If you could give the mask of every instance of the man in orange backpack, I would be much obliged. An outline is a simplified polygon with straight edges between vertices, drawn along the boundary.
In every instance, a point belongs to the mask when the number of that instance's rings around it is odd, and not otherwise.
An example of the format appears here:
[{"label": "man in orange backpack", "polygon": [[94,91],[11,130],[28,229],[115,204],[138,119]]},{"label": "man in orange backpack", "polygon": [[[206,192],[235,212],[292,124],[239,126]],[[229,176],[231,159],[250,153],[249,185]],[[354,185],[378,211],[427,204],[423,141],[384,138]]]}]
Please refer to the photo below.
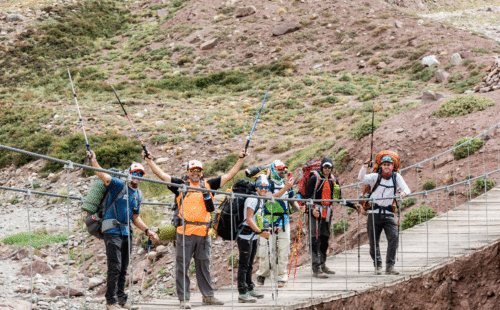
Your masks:
[{"label": "man in orange backpack", "polygon": [[399,235],[398,226],[394,214],[394,199],[390,198],[384,199],[384,197],[395,197],[399,191],[402,198],[411,193],[402,176],[397,172],[399,169],[399,157],[396,152],[390,151],[383,151],[376,155],[376,163],[374,169],[374,173],[366,174],[367,168],[372,164],[369,159],[360,170],[358,177],[365,185],[369,186],[370,192],[369,197],[375,199],[375,201],[368,210],[367,226],[370,248],[370,254],[374,262],[375,268],[375,274],[382,274],[382,262],[379,244],[381,233],[384,229],[388,243],[386,262],[386,275],[396,275],[400,273],[394,269],[396,252],[398,247]]}]

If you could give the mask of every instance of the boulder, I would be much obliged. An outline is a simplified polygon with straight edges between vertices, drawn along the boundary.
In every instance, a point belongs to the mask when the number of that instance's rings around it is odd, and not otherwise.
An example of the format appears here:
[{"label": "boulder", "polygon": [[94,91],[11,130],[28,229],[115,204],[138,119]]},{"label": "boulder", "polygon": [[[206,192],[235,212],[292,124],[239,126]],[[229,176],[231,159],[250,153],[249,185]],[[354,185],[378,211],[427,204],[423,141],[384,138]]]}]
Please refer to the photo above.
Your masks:
[{"label": "boulder", "polygon": [[451,153],[447,153],[449,154],[443,156],[439,156],[437,159],[437,161],[434,161],[433,164],[435,168],[439,168],[442,167],[448,163],[453,162],[454,158],[452,154]]},{"label": "boulder", "polygon": [[396,20],[395,23],[395,27],[398,28],[402,28],[403,27],[403,23],[400,21]]},{"label": "boulder", "polygon": [[450,56],[450,63],[455,65],[459,65],[462,61],[462,58],[460,54],[459,53],[455,53]]},{"label": "boulder", "polygon": [[424,92],[422,98],[422,102],[423,104],[427,104],[438,100],[444,97],[444,95],[438,92],[436,92],[428,90]]},{"label": "boulder", "polygon": [[19,14],[6,14],[6,22],[14,22],[19,21],[24,19],[24,16],[23,16]]},{"label": "boulder", "polygon": [[203,50],[207,50],[212,49],[216,44],[217,40],[218,39],[214,38],[201,44],[200,49]]},{"label": "boulder", "polygon": [[[32,268],[33,275],[38,274],[45,274],[49,273],[54,269],[48,265],[45,261],[39,260],[34,260],[33,263],[33,270]],[[32,266],[29,265],[22,267],[19,273],[19,275],[29,276],[31,273],[31,267]]]},{"label": "boulder", "polygon": [[104,279],[96,277],[93,277],[88,280],[88,288],[91,289],[92,289],[100,285],[104,282]]},{"label": "boulder", "polygon": [[158,17],[164,17],[168,15],[169,13],[169,9],[167,8],[161,8],[163,9],[157,10],[157,13]]},{"label": "boulder", "polygon": [[163,163],[168,162],[169,160],[169,158],[158,158],[156,161],[156,163],[160,164]]},{"label": "boulder", "polygon": [[[84,295],[82,290],[80,288],[72,287],[70,285],[70,296],[82,296]],[[60,292],[63,296],[67,296],[68,293],[67,286],[59,285],[57,285],[55,289],[56,291]]]},{"label": "boulder", "polygon": [[435,55],[431,55],[424,57],[422,60],[422,65],[430,67],[434,65],[439,65],[440,63],[437,59]]},{"label": "boulder", "polygon": [[300,24],[296,23],[287,23],[283,24],[274,26],[272,30],[273,36],[279,36],[296,31],[300,29]]},{"label": "boulder", "polygon": [[448,79],[450,74],[443,69],[440,69],[436,71],[435,76],[438,82],[442,83],[446,83]]},{"label": "boulder", "polygon": [[364,60],[359,60],[357,64],[358,67],[361,68],[365,68],[366,66],[366,64]]},{"label": "boulder", "polygon": [[244,17],[253,14],[257,12],[257,9],[253,6],[242,6],[244,7],[239,7],[235,9],[235,17],[239,18],[240,17]]},{"label": "boulder", "polygon": [[4,298],[0,298],[0,310],[20,310],[31,309],[31,304],[28,302],[23,300],[17,299]]},{"label": "boulder", "polygon": [[376,67],[378,69],[383,69],[387,67],[387,64],[383,62],[379,62]]}]

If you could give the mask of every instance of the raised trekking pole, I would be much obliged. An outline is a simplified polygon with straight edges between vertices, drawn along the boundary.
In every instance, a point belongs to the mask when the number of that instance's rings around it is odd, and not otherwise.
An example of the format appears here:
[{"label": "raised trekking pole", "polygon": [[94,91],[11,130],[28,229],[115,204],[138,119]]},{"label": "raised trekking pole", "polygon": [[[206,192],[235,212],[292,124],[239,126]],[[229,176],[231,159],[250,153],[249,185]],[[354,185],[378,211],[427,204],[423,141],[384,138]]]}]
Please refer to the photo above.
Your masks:
[{"label": "raised trekking pole", "polygon": [[[81,125],[83,132],[86,144],[87,149],[91,154],[90,150],[90,146],[87,137],[80,110],[78,102],[77,97],[72,80],[72,79],[69,68],[68,69],[68,73],[72,89],[79,116],[79,121]],[[92,155],[86,157],[84,161],[84,164],[87,164],[88,160],[90,159]]]},{"label": "raised trekking pole", "polygon": [[[273,286],[272,267],[271,263],[271,259],[270,246],[271,244],[268,237],[267,242],[268,259],[269,265],[269,271],[271,283],[272,299],[275,300],[275,298]],[[263,231],[268,231],[270,228],[268,223],[267,222],[263,222]]]},{"label": "raised trekking pole", "polygon": [[247,149],[249,145],[251,138],[252,135],[256,127],[256,125],[259,119],[260,115],[261,112],[267,97],[268,93],[270,87],[269,86],[266,92],[265,96],[262,103],[257,116],[250,134],[248,137],[245,147],[245,154],[246,154]]},{"label": "raised trekking pole", "polygon": [[132,127],[144,151],[146,155],[146,157],[149,157],[149,154],[147,150],[145,145],[141,139],[132,121],[126,111],[121,101],[120,100],[118,95],[116,91],[113,86],[111,86],[114,92],[117,99],[123,110],[125,115]]},{"label": "raised trekking pole", "polygon": [[142,291],[144,280],[147,270],[147,265],[149,258],[150,250],[152,245],[151,238],[150,240],[148,236],[148,246],[146,259],[144,267],[144,273],[142,278],[141,285],[139,290],[139,294],[142,295]]},{"label": "raised trekking pole", "polygon": [[374,135],[374,106],[373,104],[372,113],[372,122],[371,139],[371,143],[370,160],[369,166],[370,168],[372,167],[373,153]]}]

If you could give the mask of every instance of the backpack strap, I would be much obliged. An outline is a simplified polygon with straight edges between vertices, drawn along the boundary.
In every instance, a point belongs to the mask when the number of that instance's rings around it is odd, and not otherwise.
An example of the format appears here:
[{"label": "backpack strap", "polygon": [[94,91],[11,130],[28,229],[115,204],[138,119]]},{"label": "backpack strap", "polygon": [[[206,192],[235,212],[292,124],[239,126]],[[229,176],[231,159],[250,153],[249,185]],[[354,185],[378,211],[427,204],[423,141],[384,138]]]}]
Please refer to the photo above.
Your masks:
[{"label": "backpack strap", "polygon": [[106,216],[109,211],[109,210],[112,206],[114,209],[115,214],[115,218],[111,219],[103,220],[102,223],[101,232],[103,233],[113,228],[125,225],[127,225],[120,222],[116,219],[117,215],[116,203],[118,199],[122,198],[125,194],[125,183],[123,187],[123,188],[117,196],[113,201],[108,207],[105,212],[103,216],[103,218]]}]

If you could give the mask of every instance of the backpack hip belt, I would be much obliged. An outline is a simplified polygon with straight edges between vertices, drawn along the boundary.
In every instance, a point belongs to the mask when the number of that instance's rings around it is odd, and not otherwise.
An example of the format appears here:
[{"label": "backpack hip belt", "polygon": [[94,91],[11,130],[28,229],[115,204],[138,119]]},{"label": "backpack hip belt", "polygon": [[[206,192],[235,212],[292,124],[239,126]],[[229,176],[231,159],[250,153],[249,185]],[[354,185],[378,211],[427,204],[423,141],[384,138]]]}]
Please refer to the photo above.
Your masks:
[{"label": "backpack hip belt", "polygon": [[211,227],[212,221],[206,222],[195,222],[184,220],[184,224],[194,225],[199,226],[207,226],[209,228]]},{"label": "backpack hip belt", "polygon": [[393,215],[393,207],[392,205],[388,206],[382,206],[375,204],[373,206],[373,210],[370,208],[367,212],[367,213],[372,214],[384,215],[391,216]]}]

